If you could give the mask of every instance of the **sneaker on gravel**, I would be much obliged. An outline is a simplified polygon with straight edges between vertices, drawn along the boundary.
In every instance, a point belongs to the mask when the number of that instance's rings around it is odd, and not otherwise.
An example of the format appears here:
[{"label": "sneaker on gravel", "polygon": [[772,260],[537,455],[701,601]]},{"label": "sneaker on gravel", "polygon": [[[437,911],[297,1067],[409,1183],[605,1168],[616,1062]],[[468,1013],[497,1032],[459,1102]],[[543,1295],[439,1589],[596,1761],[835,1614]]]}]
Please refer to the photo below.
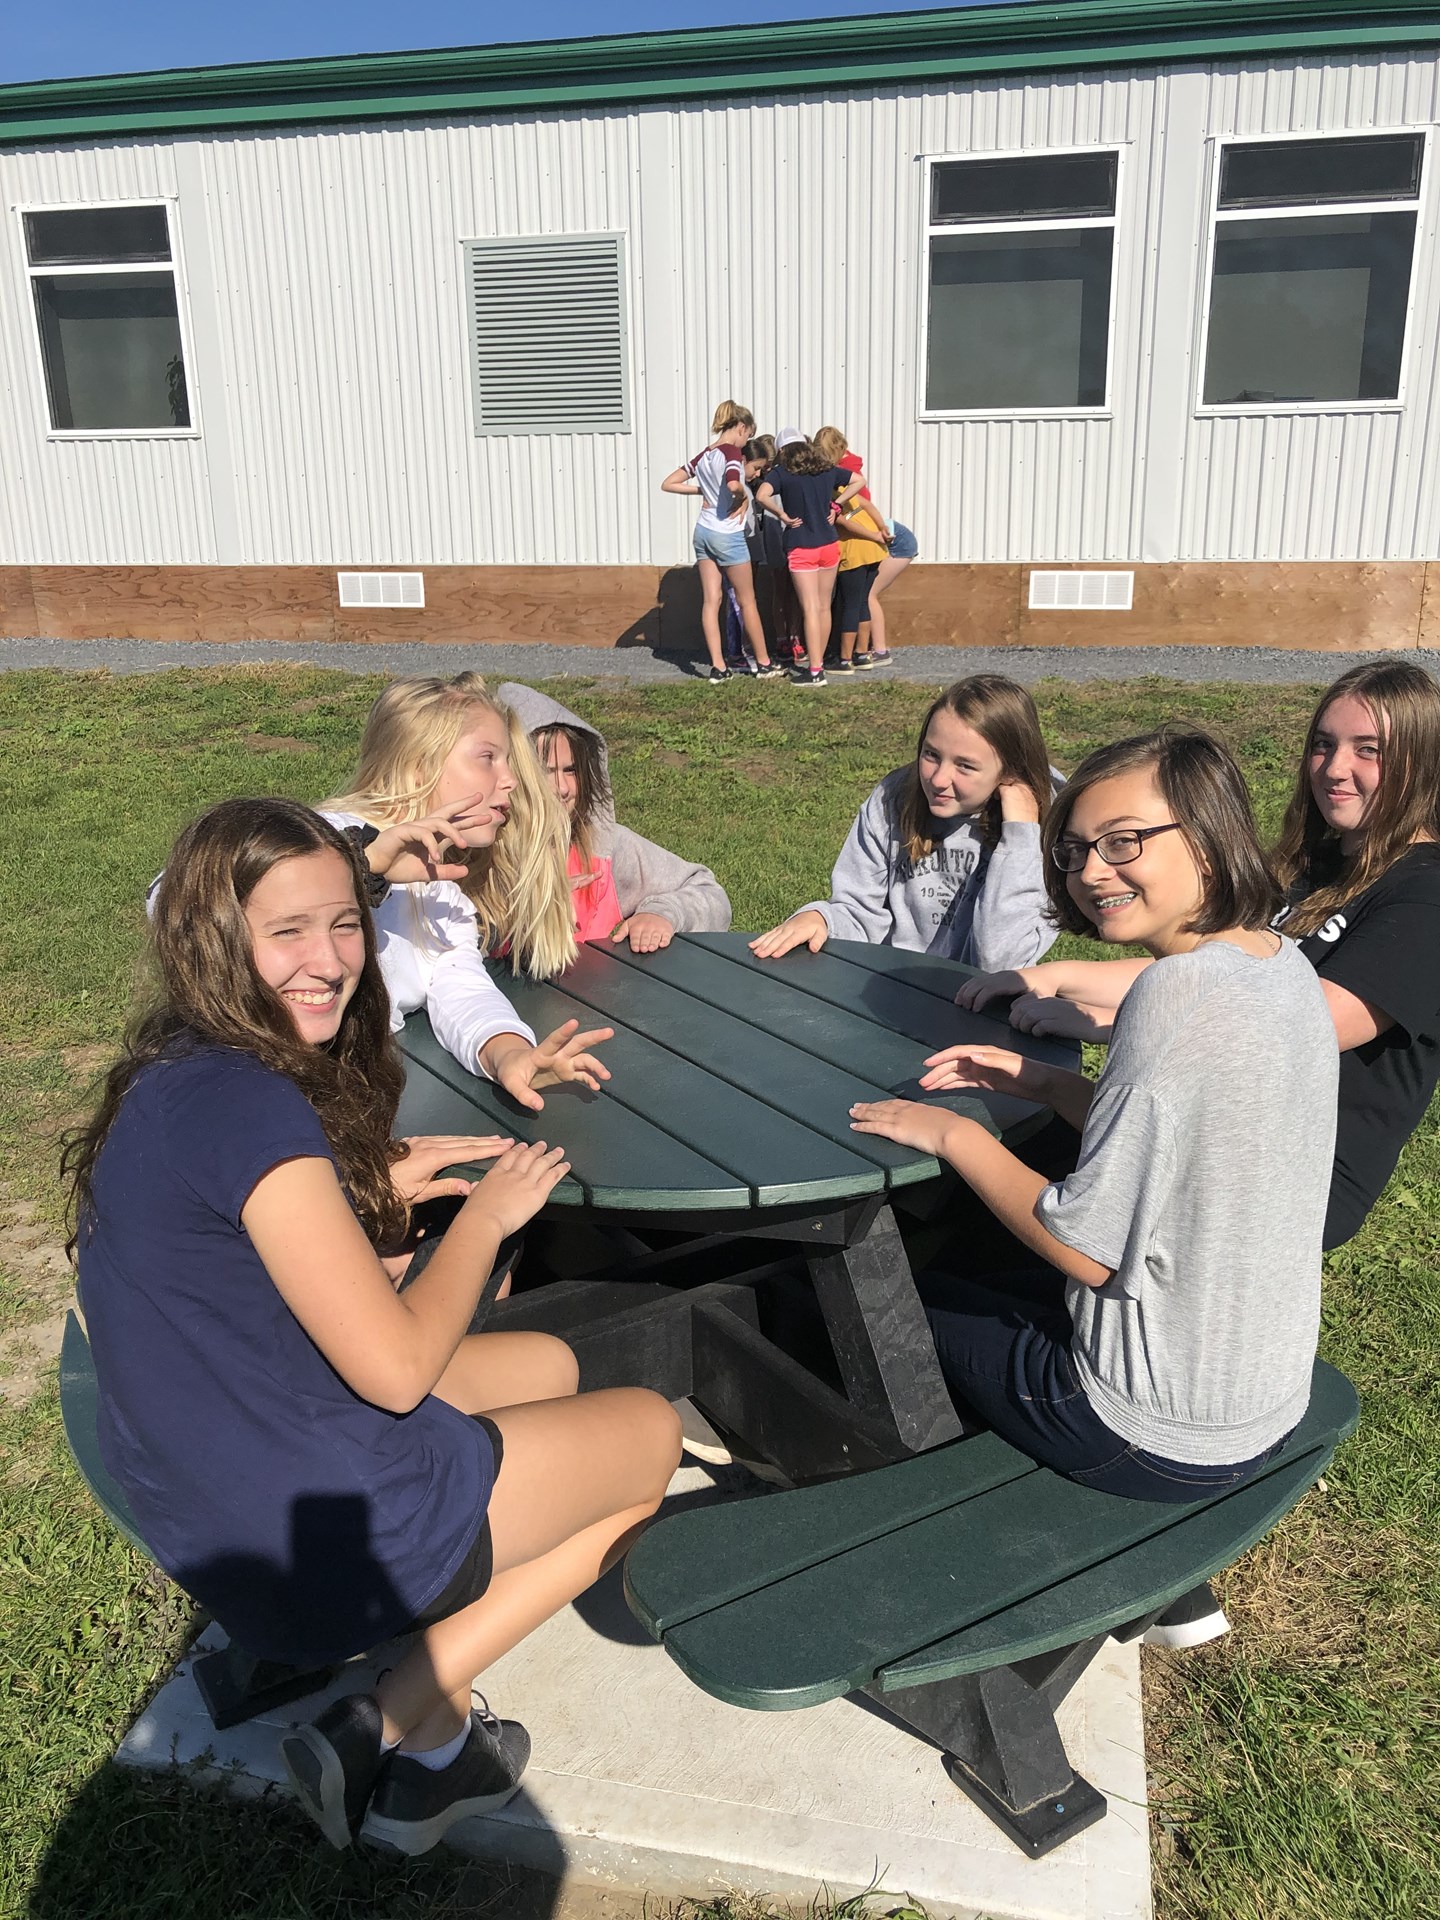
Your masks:
[{"label": "sneaker on gravel", "polygon": [[718,668],[712,667],[706,679],[707,684],[718,684],[727,682],[739,676],[729,668]]},{"label": "sneaker on gravel", "polygon": [[827,684],[825,672],[821,671],[802,671],[792,675],[792,684],[797,687],[804,688],[824,688]]},{"label": "sneaker on gravel", "polygon": [[871,653],[867,652],[855,656],[853,664],[857,670],[867,670],[873,668],[876,663]]},{"label": "sneaker on gravel", "polygon": [[831,664],[829,671],[839,674],[849,675],[855,671],[855,664],[852,659],[840,658]]},{"label": "sneaker on gravel", "polygon": [[768,679],[782,677],[786,671],[779,662],[772,661],[755,669],[754,677]]},{"label": "sneaker on gravel", "polygon": [[484,1702],[472,1713],[468,1738],[459,1756],[448,1766],[435,1771],[404,1752],[392,1752],[363,1824],[363,1838],[413,1857],[430,1851],[457,1822],[504,1806],[516,1793],[531,1752],[530,1735],[519,1722],[499,1720]]},{"label": "sneaker on gravel", "polygon": [[281,1756],[296,1799],[333,1847],[347,1849],[359,1831],[381,1769],[383,1720],[379,1703],[371,1693],[355,1693],[341,1697],[324,1710],[313,1723],[295,1728],[281,1740]]},{"label": "sneaker on gravel", "polygon": [[1142,1644],[1182,1649],[1195,1647],[1219,1638],[1230,1631],[1230,1624],[1208,1583],[1195,1588],[1175,1602],[1142,1636]]},{"label": "sneaker on gravel", "polygon": [[894,655],[892,651],[888,649],[882,651],[872,650],[868,658],[873,666],[882,667],[893,664]]}]

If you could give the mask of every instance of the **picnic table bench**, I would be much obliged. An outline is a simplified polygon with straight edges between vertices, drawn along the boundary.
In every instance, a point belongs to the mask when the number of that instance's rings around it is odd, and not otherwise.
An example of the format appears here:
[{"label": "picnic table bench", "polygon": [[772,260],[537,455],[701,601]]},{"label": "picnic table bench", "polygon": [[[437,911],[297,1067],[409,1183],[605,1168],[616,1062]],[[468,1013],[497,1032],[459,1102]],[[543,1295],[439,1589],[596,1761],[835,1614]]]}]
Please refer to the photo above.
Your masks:
[{"label": "picnic table bench", "polygon": [[791,1711],[858,1691],[941,1750],[949,1777],[1026,1852],[1037,1858],[1104,1816],[1106,1802],[1069,1764],[1053,1713],[1108,1638],[1136,1639],[1173,1603],[1260,1540],[1312,1486],[1359,1417],[1355,1391],[1343,1374],[1317,1360],[1309,1410],[1285,1446],[1255,1479],[1232,1491],[1182,1506],[1131,1500],[1084,1488],[1044,1468],[986,1432],[859,1477],[743,1502],[691,1509],[654,1522],[628,1554],[623,1578],[631,1611],[698,1687],[729,1704],[760,1710]]}]

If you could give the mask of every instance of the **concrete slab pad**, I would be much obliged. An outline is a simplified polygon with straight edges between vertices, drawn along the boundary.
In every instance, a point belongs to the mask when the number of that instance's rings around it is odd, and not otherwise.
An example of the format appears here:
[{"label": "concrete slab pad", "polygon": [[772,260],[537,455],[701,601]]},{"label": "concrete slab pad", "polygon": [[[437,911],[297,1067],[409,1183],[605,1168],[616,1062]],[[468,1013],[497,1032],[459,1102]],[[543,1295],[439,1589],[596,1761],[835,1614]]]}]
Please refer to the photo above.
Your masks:
[{"label": "concrete slab pad", "polygon": [[[946,1778],[937,1753],[863,1701],[844,1700],[794,1714],[762,1714],[725,1706],[696,1689],[632,1620],[614,1574],[488,1671],[484,1683],[493,1706],[526,1722],[535,1754],[521,1794],[498,1814],[454,1828],[451,1843],[474,1857],[502,1858],[563,1877],[668,1897],[736,1892],[808,1900],[822,1885],[837,1898],[871,1887],[908,1895],[945,1920],[1151,1920],[1138,1649],[1107,1645],[1058,1715],[1071,1762],[1110,1800],[1108,1817],[1040,1862],[1028,1861]],[[283,1781],[277,1742],[286,1726],[311,1716],[323,1695],[221,1734],[213,1730],[190,1676],[188,1657],[120,1745],[118,1762],[145,1769],[178,1769],[243,1795],[262,1794]],[[724,1498],[755,1487],[739,1470],[690,1467],[678,1474],[671,1493]],[[347,1692],[395,1656],[383,1653],[350,1667],[330,1692]],[[213,1628],[198,1646],[223,1642]]]}]

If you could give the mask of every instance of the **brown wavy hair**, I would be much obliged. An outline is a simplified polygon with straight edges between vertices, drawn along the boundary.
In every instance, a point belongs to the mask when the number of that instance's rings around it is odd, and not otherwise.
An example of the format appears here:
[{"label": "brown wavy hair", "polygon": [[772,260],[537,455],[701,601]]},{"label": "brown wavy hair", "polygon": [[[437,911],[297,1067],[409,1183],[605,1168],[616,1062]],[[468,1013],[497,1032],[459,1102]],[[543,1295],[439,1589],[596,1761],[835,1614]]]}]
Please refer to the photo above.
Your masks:
[{"label": "brown wavy hair", "polygon": [[[1440,688],[1425,670],[1411,662],[1365,663],[1346,672],[1325,691],[1307,727],[1297,778],[1273,855],[1279,880],[1294,904],[1283,922],[1286,935],[1301,937],[1316,930],[1345,903],[1375,883],[1417,841],[1440,840]],[[1327,825],[1314,798],[1309,769],[1316,734],[1330,705],[1351,694],[1369,709],[1380,737],[1381,779],[1364,819],[1361,843],[1349,857],[1342,854],[1337,833]]]},{"label": "brown wavy hair", "polygon": [[1070,896],[1067,875],[1056,866],[1052,852],[1067,830],[1076,803],[1089,788],[1118,775],[1149,768],[1198,865],[1202,879],[1201,905],[1185,930],[1202,935],[1238,928],[1255,931],[1268,927],[1281,906],[1281,890],[1261,846],[1244,777],[1228,749],[1206,731],[1167,723],[1153,732],[1111,743],[1086,757],[1060,790],[1042,830],[1044,876],[1053,919],[1062,931],[1095,937],[1096,927]]},{"label": "brown wavy hair", "polygon": [[[1002,778],[1024,783],[1036,797],[1042,828],[1051,806],[1052,784],[1049,761],[1033,699],[1023,686],[999,674],[978,674],[952,684],[929,707],[920,726],[914,758],[898,799],[897,836],[910,860],[917,863],[931,855],[938,843],[931,833],[932,819],[919,774],[919,758],[932,722],[943,710],[976,730],[1002,761]],[[987,802],[981,814],[981,836],[986,847],[997,845],[1003,821],[998,790]]]},{"label": "brown wavy hair", "polygon": [[548,765],[548,752],[553,741],[562,737],[570,747],[577,785],[576,804],[570,821],[572,841],[588,868],[593,855],[592,828],[598,812],[611,799],[604,754],[598,736],[589,730],[574,728],[557,722],[537,728],[532,737],[543,768]]},{"label": "brown wavy hair", "polygon": [[[289,799],[241,799],[216,804],[183,830],[172,849],[154,900],[150,929],[151,1003],[131,1022],[121,1056],[106,1075],[96,1114],[64,1140],[60,1170],[71,1189],[69,1252],[94,1218],[94,1168],[127,1093],[144,1068],[210,1045],[246,1052],[293,1082],[315,1109],[338,1162],[341,1179],[368,1236],[377,1247],[397,1243],[408,1224],[408,1210],[393,1186],[389,1168],[406,1150],[390,1138],[405,1075],[390,1033],[388,995],[379,967],[358,852],[345,837],[308,807]],[[362,973],[333,1040],[321,1048],[302,1041],[282,998],[259,976],[244,905],[263,877],[280,862],[320,851],[337,852],[351,871],[366,944]]]}]

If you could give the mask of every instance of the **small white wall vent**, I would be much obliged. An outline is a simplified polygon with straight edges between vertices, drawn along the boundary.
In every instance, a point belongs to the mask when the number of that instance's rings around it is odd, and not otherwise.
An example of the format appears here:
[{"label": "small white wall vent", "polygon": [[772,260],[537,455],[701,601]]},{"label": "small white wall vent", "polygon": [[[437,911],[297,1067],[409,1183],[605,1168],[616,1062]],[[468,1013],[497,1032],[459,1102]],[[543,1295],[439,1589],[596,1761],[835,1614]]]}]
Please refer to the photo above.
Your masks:
[{"label": "small white wall vent", "polygon": [[422,572],[339,572],[338,577],[340,607],[421,608],[425,606],[424,577]]},{"label": "small white wall vent", "polygon": [[1072,570],[1056,571],[1033,570],[1029,577],[1029,607],[1033,610],[1133,610],[1134,572],[1121,570],[1089,571]]}]

